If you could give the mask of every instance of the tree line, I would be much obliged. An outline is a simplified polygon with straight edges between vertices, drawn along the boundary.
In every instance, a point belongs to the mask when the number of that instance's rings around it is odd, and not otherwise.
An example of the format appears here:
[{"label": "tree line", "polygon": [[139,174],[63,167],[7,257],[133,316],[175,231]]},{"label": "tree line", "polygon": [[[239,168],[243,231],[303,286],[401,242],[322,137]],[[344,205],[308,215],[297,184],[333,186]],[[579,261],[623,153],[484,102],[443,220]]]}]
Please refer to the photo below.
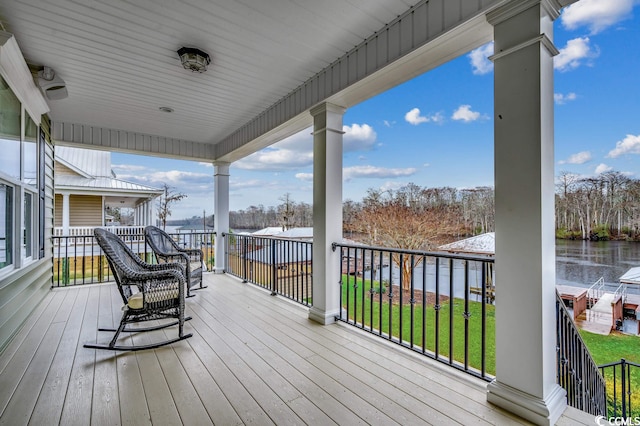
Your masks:
[{"label": "tree line", "polygon": [[556,209],[556,234],[560,238],[591,240],[607,240],[611,239],[640,240],[640,179],[633,179],[620,172],[614,171],[609,171],[594,177],[582,177],[566,172],[561,173],[557,181],[555,209]]},{"label": "tree line", "polygon": [[[458,189],[450,187],[430,188],[423,188],[412,183],[395,190],[369,189],[362,201],[346,200],[343,204],[343,228],[347,234],[355,235],[369,244],[417,249],[432,249],[436,246],[466,236],[493,230],[494,216],[493,188],[487,187],[479,187],[468,189]],[[313,226],[313,215],[312,206],[307,203],[299,203],[292,200],[289,193],[280,198],[281,204],[275,207],[251,206],[244,210],[230,212],[230,227],[234,229],[259,229],[271,226],[280,226],[284,229]]]}]

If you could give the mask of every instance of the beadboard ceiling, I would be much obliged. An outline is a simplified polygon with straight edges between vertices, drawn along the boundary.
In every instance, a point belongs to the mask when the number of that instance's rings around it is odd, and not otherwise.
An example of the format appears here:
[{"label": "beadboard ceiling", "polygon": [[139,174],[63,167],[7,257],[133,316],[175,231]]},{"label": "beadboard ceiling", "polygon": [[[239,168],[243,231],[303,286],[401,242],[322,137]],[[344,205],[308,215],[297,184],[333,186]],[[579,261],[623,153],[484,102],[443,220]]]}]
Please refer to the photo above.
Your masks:
[{"label": "beadboard ceiling", "polygon": [[[1,0],[0,16],[5,30],[14,34],[28,64],[32,66],[50,66],[66,82],[69,96],[66,100],[49,101],[53,121],[80,123],[202,142],[216,142],[260,113],[410,7],[409,0],[164,0],[106,1],[84,0]],[[207,52],[213,59],[208,71],[200,75],[183,69],[176,52],[181,46],[197,47]],[[159,107],[172,107],[173,113],[161,112]]]}]

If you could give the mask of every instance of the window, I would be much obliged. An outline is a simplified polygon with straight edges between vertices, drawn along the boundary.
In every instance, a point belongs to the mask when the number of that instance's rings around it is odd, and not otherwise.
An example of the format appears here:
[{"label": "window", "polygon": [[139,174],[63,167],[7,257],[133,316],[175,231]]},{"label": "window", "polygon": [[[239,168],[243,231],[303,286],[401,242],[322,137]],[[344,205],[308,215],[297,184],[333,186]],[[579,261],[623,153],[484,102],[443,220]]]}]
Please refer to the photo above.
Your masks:
[{"label": "window", "polygon": [[[32,119],[5,80],[0,76],[0,275],[15,268],[19,268],[32,260],[43,256],[43,249],[37,250],[41,237],[37,227],[45,225],[40,211],[44,212],[40,189],[45,187],[39,167],[44,142],[36,121]],[[44,238],[42,238],[42,247],[44,247]]]},{"label": "window", "polygon": [[38,127],[32,118],[27,114],[25,114],[25,135],[23,143],[22,162],[22,181],[34,187],[38,187],[38,164],[37,153]]},{"label": "window", "polygon": [[0,269],[4,268],[13,264],[13,248],[12,243],[13,221],[13,188],[0,182]]},{"label": "window", "polygon": [[0,154],[0,171],[5,174],[10,178],[20,179],[20,172],[21,162],[16,160],[21,158],[20,154],[21,148],[20,144],[21,136],[21,105],[19,100],[14,94],[12,90],[8,89],[7,84],[4,79],[0,78],[0,88],[7,87],[5,90],[0,90]]},{"label": "window", "polygon": [[23,242],[22,253],[23,259],[32,259],[33,243],[33,226],[34,222],[33,217],[34,213],[33,208],[33,194],[29,192],[25,191],[24,198],[23,218],[22,233]]}]

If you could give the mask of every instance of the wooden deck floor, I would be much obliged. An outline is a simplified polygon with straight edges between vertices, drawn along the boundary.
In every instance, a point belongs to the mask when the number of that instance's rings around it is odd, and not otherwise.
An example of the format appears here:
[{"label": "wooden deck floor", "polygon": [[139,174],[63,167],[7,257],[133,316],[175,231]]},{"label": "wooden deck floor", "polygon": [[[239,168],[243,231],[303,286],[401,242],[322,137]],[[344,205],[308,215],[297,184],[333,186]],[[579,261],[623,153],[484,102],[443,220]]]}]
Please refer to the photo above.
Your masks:
[{"label": "wooden deck floor", "polygon": [[[82,348],[84,342],[107,342],[110,333],[96,331],[98,326],[114,325],[119,321],[121,302],[114,285],[107,284],[52,290],[0,357],[0,424],[67,425],[125,425],[288,424],[404,424],[463,424],[528,424],[522,420],[486,402],[485,389],[486,383],[341,324],[322,327],[307,320],[307,310],[228,276],[205,274],[209,287],[187,301],[188,314],[194,317],[185,328],[195,336],[178,343],[153,350],[119,353]],[[593,424],[593,416],[568,408],[558,425]],[[174,332],[169,330],[127,335],[124,343],[149,341]]]}]

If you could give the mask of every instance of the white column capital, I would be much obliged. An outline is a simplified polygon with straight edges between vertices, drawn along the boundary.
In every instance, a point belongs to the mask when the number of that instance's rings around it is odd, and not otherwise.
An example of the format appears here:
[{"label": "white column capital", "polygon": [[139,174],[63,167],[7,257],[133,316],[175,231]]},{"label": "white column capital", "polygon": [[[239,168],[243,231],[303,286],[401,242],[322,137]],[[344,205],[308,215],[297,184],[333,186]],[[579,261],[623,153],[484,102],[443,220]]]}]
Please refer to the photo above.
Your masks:
[{"label": "white column capital", "polygon": [[212,163],[214,167],[214,176],[221,175],[225,175],[229,176],[230,172],[230,170],[229,172],[231,162],[216,161]]},{"label": "white column capital", "polygon": [[557,19],[560,15],[560,11],[563,7],[558,0],[525,0],[516,2],[512,1],[503,6],[489,12],[486,16],[489,24],[495,26],[510,19],[531,8],[540,6],[541,10],[552,20]]},{"label": "white column capital", "polygon": [[342,115],[346,112],[346,108],[341,106],[330,103],[325,102],[318,105],[310,109],[310,113],[313,117],[326,113],[332,113]]}]

